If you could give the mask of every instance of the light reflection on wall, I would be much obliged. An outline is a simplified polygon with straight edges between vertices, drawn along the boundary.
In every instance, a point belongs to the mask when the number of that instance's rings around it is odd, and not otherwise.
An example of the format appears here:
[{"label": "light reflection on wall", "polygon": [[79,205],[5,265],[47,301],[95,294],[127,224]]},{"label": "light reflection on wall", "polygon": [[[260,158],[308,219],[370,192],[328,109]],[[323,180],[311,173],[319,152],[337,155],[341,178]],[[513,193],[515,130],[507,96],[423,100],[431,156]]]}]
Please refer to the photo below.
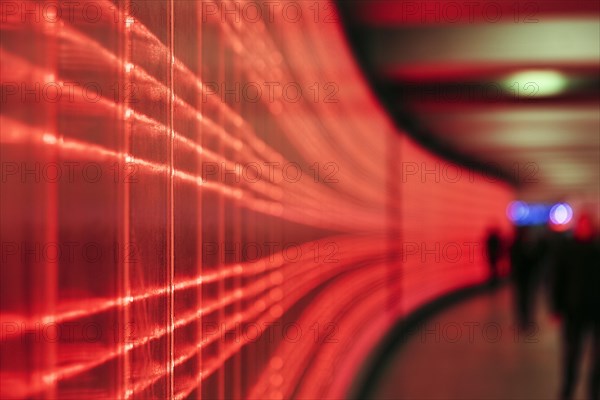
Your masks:
[{"label": "light reflection on wall", "polygon": [[[32,18],[45,9],[32,1],[2,9],[1,69],[2,243],[1,295],[2,319],[1,396],[55,398],[338,398],[344,395],[362,361],[392,323],[416,307],[448,291],[486,279],[480,245],[486,228],[492,224],[507,228],[504,213],[511,189],[458,168],[464,180],[442,174],[443,161],[427,153],[394,128],[365,84],[348,51],[332,5],[324,2],[318,18],[308,2],[295,2],[304,18],[275,16],[272,21],[212,12],[202,2],[124,1],[117,9],[111,1],[95,1],[100,17],[92,21],[83,14],[62,9],[60,18]],[[427,169],[417,174],[405,172],[416,165]]]}]

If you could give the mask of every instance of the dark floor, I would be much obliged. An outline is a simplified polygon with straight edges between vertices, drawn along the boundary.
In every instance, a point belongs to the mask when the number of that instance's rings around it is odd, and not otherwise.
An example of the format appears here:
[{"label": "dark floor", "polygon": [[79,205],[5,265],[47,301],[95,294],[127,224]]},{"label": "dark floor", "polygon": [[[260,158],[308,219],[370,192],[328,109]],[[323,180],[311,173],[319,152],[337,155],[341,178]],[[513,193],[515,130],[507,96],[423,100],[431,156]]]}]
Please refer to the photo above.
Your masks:
[{"label": "dark floor", "polygon": [[[375,399],[407,399],[414,400],[437,399],[486,399],[513,400],[556,399],[560,382],[560,356],[559,323],[549,317],[543,298],[539,298],[536,316],[537,331],[529,334],[520,333],[513,327],[512,287],[504,286],[496,291],[473,297],[438,314],[417,328],[407,339],[405,343],[397,347],[374,385],[369,397]],[[584,399],[590,360],[590,344],[588,340],[581,375],[578,383],[576,399]]]}]

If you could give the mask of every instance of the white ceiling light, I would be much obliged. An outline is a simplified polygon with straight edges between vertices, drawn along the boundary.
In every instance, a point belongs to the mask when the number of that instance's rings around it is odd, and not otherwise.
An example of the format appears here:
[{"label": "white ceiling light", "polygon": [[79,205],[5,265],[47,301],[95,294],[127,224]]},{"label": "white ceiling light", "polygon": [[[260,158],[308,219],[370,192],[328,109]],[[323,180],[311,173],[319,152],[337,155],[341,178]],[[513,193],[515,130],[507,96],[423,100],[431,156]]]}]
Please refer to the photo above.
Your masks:
[{"label": "white ceiling light", "polygon": [[526,70],[508,76],[502,83],[507,91],[511,91],[517,96],[522,98],[531,97],[546,97],[556,95],[564,91],[568,84],[568,80],[564,75],[557,71],[551,70]]}]

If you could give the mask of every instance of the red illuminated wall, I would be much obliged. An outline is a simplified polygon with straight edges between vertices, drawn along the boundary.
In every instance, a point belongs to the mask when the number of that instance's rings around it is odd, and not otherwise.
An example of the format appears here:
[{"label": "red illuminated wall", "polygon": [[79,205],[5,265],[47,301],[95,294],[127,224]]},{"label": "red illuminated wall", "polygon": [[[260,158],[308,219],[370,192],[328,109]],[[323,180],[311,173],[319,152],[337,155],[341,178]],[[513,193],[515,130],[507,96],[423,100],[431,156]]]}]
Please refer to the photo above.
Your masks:
[{"label": "red illuminated wall", "polygon": [[505,226],[504,210],[512,192],[504,185],[439,160],[396,131],[362,79],[346,46],[334,9],[329,3],[295,2],[263,7],[262,19],[245,2],[145,1],[93,1],[55,8],[38,2],[2,2],[0,51],[1,97],[1,324],[0,387],[2,397],[49,398],[338,398],[344,395],[367,354],[396,319],[444,293],[487,278],[481,242],[490,224]]}]

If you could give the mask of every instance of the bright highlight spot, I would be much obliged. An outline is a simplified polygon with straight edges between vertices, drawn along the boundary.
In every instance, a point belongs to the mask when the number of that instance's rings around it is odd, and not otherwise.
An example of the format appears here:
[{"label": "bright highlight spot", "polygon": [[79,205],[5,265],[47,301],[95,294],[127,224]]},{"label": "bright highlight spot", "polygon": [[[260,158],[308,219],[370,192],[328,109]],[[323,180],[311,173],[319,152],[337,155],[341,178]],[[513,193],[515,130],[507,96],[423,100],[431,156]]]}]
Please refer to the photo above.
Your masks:
[{"label": "bright highlight spot", "polygon": [[552,223],[560,225],[565,224],[571,221],[573,215],[572,208],[566,203],[558,203],[551,208],[549,217]]},{"label": "bright highlight spot", "polygon": [[517,222],[525,219],[529,214],[529,208],[527,204],[523,202],[519,201],[511,202],[507,208],[507,215],[509,219],[513,222]]},{"label": "bright highlight spot", "polygon": [[563,92],[569,82],[564,75],[557,71],[547,70],[530,70],[516,73],[510,76],[503,82],[506,89],[512,91],[518,96],[523,98],[532,97],[541,97],[552,96]]},{"label": "bright highlight spot", "polygon": [[56,136],[49,133],[44,133],[42,137],[42,139],[45,143],[50,144],[56,144],[57,142],[57,138]]}]

